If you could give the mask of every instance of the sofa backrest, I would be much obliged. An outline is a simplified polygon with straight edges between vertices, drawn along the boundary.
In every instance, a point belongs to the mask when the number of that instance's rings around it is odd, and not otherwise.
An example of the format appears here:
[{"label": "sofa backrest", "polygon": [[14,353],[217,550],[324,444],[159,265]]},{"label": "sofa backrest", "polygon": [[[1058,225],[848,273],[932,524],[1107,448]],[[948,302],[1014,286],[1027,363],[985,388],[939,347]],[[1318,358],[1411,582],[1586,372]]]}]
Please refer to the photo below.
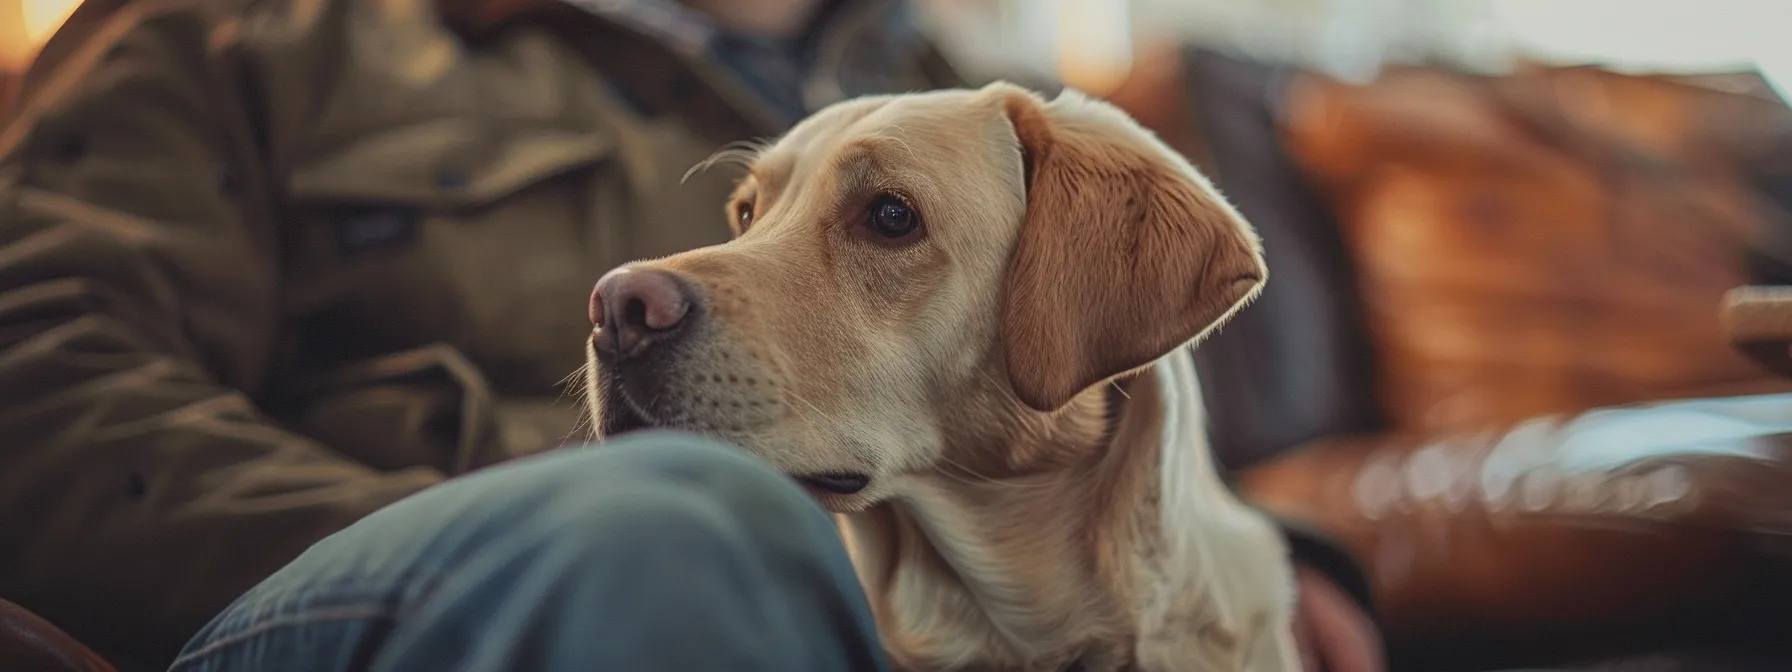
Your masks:
[{"label": "sofa backrest", "polygon": [[1132,78],[1109,98],[1194,162],[1255,227],[1262,238],[1270,277],[1260,298],[1195,350],[1210,419],[1210,435],[1223,465],[1235,469],[1314,439],[1375,430],[1383,424],[1371,390],[1373,369],[1355,298],[1354,273],[1329,210],[1307,187],[1299,169],[1282,150],[1274,111],[1293,70],[1236,59],[1208,50],[1190,48],[1141,58]]}]

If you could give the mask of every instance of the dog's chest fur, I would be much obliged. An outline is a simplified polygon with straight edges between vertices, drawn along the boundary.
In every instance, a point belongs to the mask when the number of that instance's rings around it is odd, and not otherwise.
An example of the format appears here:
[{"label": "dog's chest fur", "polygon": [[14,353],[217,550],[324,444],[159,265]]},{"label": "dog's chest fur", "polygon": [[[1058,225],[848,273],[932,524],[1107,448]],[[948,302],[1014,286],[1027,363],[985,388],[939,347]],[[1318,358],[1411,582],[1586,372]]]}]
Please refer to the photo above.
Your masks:
[{"label": "dog's chest fur", "polygon": [[[1087,529],[1066,519],[1062,527],[1035,525],[1023,527],[990,523],[1011,518],[991,509],[993,502],[968,502],[953,492],[933,491],[901,500],[865,517],[856,517],[848,527],[855,561],[871,597],[885,643],[901,669],[926,670],[959,669],[1062,670],[1078,659],[1121,661],[1130,647],[1128,634],[1134,629],[1121,586],[1093,569],[1094,559],[1065,549],[1084,549],[1088,542],[1075,538]],[[1084,670],[1118,669],[1084,663]]]},{"label": "dog's chest fur", "polygon": [[1132,405],[1152,413],[1127,413],[1108,451],[1086,467],[1017,479],[983,482],[947,478],[918,480],[897,499],[844,519],[842,529],[874,609],[882,637],[898,668],[912,670],[1263,670],[1288,669],[1284,624],[1292,604],[1292,590],[1281,539],[1267,520],[1239,504],[1215,475],[1204,441],[1189,445],[1188,427],[1201,427],[1187,406],[1200,403],[1198,390],[1189,393],[1193,372],[1181,353],[1160,363],[1151,374],[1159,385],[1132,385]]}]

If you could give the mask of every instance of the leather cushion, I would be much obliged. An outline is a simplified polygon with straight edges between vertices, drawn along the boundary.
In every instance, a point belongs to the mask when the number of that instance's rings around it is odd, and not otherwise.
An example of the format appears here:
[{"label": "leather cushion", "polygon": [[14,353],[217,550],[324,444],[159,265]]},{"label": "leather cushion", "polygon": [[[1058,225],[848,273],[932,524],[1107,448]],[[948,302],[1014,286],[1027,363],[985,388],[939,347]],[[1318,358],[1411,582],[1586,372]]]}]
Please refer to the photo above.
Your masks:
[{"label": "leather cushion", "polygon": [[0,598],[0,670],[11,672],[110,672],[114,668],[88,648],[45,620],[16,604]]},{"label": "leather cushion", "polygon": [[1541,70],[1489,80],[1417,68],[1391,71],[1371,85],[1353,86],[1305,75],[1293,87],[1284,127],[1291,154],[1319,186],[1337,217],[1357,274],[1362,309],[1377,361],[1377,395],[1391,425],[1398,429],[1444,431],[1497,426],[1537,415],[1647,400],[1783,390],[1790,387],[1730,348],[1716,315],[1725,291],[1751,280],[1746,255],[1752,244],[1784,224],[1750,189],[1716,122],[1736,120],[1713,112],[1723,95],[1663,80],[1627,77],[1585,68]]},{"label": "leather cushion", "polygon": [[1785,540],[1792,531],[1792,491],[1784,487],[1792,468],[1792,393],[1642,404],[1532,419],[1500,430],[1456,435],[1388,434],[1321,441],[1243,473],[1241,483],[1252,502],[1284,520],[1301,521],[1364,563],[1384,631],[1394,651],[1423,662],[1403,669],[1432,670],[1463,669],[1462,663],[1534,664],[1676,646],[1740,647],[1766,644],[1781,654],[1792,654],[1782,626],[1792,614],[1792,555]]}]

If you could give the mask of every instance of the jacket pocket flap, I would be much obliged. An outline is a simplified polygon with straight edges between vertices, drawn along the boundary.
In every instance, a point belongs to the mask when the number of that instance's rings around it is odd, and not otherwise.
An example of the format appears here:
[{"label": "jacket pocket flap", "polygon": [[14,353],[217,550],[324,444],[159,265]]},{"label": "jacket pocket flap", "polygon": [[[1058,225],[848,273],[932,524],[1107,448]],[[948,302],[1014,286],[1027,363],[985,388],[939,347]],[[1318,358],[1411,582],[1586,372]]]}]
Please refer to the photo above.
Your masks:
[{"label": "jacket pocket flap", "polygon": [[450,474],[462,473],[484,462],[480,456],[497,452],[496,404],[483,375],[456,349],[445,344],[437,344],[377,357],[299,378],[292,391],[302,400],[296,423],[300,431],[378,469],[396,469],[427,464]]},{"label": "jacket pocket flap", "polygon": [[500,141],[485,140],[490,130],[463,119],[445,119],[402,126],[356,139],[301,164],[294,170],[291,185],[293,199],[298,202],[403,203],[446,209],[476,206],[494,201],[540,181],[599,162],[613,152],[614,140],[598,132],[542,127],[507,129]]}]

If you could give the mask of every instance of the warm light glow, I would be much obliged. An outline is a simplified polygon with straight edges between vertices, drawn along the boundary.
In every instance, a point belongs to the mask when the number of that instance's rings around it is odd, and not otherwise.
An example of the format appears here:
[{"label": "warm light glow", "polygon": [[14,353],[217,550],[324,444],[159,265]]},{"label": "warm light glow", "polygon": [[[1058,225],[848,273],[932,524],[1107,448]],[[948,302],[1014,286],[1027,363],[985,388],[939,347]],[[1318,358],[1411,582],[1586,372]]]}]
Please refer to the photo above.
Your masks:
[{"label": "warm light glow", "polygon": [[54,31],[62,25],[78,6],[81,0],[19,0],[21,4],[20,10],[22,15],[24,31],[30,50],[34,51],[50,38]]},{"label": "warm light glow", "polygon": [[1590,0],[1490,0],[1494,16],[1523,48],[1563,60],[1608,63],[1627,70],[1718,71],[1756,66],[1784,96],[1792,82],[1792,45],[1782,36],[1792,5],[1783,0]]},{"label": "warm light glow", "polygon": [[1057,0],[1054,4],[1057,66],[1060,79],[1068,85],[1097,96],[1107,93],[1124,81],[1131,68],[1134,47],[1131,33],[1132,7],[1128,0]]}]

